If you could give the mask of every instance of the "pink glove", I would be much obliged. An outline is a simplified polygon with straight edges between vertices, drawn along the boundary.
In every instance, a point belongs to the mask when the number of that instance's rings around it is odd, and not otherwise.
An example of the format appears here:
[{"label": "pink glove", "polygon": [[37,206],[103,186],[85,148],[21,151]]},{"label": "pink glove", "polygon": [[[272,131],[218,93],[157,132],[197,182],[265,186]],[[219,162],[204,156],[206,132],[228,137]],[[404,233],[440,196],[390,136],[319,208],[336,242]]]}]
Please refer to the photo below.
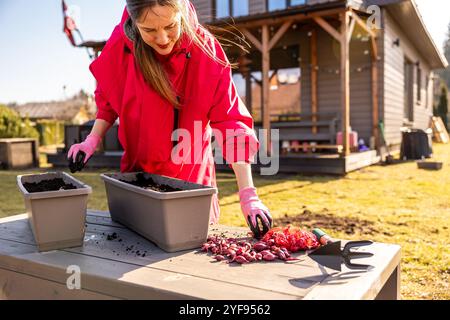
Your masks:
[{"label": "pink glove", "polygon": [[[258,197],[256,192],[256,188],[253,187],[249,187],[239,191],[239,193],[241,208],[246,220],[248,225],[253,233],[255,238],[260,238],[269,231],[272,226],[272,218],[270,213],[268,209],[261,201]],[[258,220],[262,225],[262,231],[261,229]]]},{"label": "pink glove", "polygon": [[95,133],[91,133],[85,140],[85,141],[79,144],[72,145],[68,153],[68,159],[72,158],[74,163],[76,161],[77,155],[80,151],[83,151],[86,155],[84,160],[84,164],[86,164],[89,159],[93,154],[97,148],[97,147],[101,141],[101,137]]}]

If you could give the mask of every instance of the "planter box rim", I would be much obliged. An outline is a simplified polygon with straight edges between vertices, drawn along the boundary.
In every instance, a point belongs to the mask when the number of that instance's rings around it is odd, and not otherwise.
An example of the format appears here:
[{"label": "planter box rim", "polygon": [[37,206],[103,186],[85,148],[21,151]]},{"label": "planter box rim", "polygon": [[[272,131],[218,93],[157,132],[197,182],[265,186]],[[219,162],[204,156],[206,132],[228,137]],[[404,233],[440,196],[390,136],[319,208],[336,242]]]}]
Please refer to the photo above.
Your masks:
[{"label": "planter box rim", "polygon": [[162,200],[176,199],[192,197],[209,195],[218,193],[217,188],[197,184],[179,179],[174,178],[161,175],[142,172],[132,172],[128,173],[122,173],[124,175],[134,175],[142,173],[152,176],[158,176],[172,180],[177,181],[181,181],[187,184],[198,187],[198,189],[178,191],[172,192],[160,192],[150,189],[146,189],[127,183],[118,180],[113,177],[115,175],[120,175],[121,173],[111,173],[101,174],[101,179],[119,187],[124,188],[137,193],[157,199]]},{"label": "planter box rim", "polygon": [[[31,199],[35,199],[67,197],[81,195],[91,194],[93,189],[89,186],[70,175],[64,172],[46,172],[44,173],[33,174],[17,175],[17,182],[18,186],[24,197]],[[45,175],[49,175],[64,176],[68,180],[75,183],[78,189],[66,190],[51,191],[31,193],[23,186],[22,178],[33,177],[38,177],[42,176],[44,181],[46,179]],[[56,177],[50,177],[47,179],[52,179]]]}]

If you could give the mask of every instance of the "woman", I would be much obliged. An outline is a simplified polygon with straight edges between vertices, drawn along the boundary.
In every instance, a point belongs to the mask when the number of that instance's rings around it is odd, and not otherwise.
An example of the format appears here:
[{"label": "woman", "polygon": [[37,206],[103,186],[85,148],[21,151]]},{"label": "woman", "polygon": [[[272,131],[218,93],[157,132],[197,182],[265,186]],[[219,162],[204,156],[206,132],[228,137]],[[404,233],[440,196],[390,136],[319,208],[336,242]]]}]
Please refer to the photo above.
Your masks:
[{"label": "woman", "polygon": [[[72,146],[67,157],[76,159],[79,151],[86,153],[85,164],[92,155],[108,129],[119,118],[119,139],[125,151],[121,163],[121,172],[133,172],[142,171],[176,178],[209,186],[216,187],[215,167],[211,146],[212,130],[226,161],[231,164],[237,179],[241,208],[247,222],[255,237],[259,238],[271,228],[272,220],[269,211],[258,198],[252,179],[250,163],[257,151],[259,145],[253,129],[253,120],[238,95],[232,79],[230,64],[220,44],[198,21],[194,6],[187,0],[127,0],[127,5],[120,24],[115,28],[100,57],[91,64],[90,69],[97,80],[97,88],[95,94],[98,111],[93,129],[84,142]],[[218,197],[214,196],[209,222],[217,224],[220,212]],[[172,141],[173,133],[181,131],[189,133],[191,138]]]}]

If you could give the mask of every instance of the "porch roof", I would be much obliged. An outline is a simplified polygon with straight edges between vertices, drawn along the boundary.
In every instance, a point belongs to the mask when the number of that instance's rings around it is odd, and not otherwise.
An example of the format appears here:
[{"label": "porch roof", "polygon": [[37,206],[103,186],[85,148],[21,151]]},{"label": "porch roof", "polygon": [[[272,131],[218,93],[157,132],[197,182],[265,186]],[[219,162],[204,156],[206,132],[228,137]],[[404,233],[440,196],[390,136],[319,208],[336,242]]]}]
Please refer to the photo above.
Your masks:
[{"label": "porch roof", "polygon": [[436,45],[427,29],[417,6],[414,0],[399,0],[394,3],[386,6],[389,13],[393,15],[403,30],[408,36],[409,40],[413,43],[422,56],[428,60],[432,69],[439,69],[448,67],[448,62],[445,57]]},{"label": "porch roof", "polygon": [[365,6],[374,5],[384,6],[395,18],[403,30],[408,36],[409,40],[414,44],[423,57],[427,59],[432,69],[439,69],[448,67],[448,62],[445,57],[436,45],[427,29],[416,4],[414,0],[365,0],[360,3],[358,2],[343,0],[336,0],[334,1],[324,2],[312,5],[307,5],[292,7],[285,10],[279,10],[271,12],[267,12],[245,16],[218,20],[207,23],[213,26],[235,25],[246,26],[257,26],[259,21],[266,23],[280,23],[282,18],[284,19],[295,18],[295,16],[304,16],[326,10],[341,9],[345,8],[349,6],[361,11]]}]

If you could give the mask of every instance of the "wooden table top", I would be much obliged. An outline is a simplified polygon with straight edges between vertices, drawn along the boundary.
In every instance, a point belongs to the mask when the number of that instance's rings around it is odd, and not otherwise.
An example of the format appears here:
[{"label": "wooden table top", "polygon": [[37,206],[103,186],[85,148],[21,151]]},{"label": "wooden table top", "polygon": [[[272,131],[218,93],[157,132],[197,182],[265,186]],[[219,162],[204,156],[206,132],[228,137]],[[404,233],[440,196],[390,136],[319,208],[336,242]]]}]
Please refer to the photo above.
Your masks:
[{"label": "wooden table top", "polygon": [[[61,296],[67,291],[66,282],[69,275],[67,271],[69,266],[78,266],[81,271],[81,287],[85,294],[79,298],[94,297],[99,295],[113,299],[169,299],[252,300],[331,299],[374,299],[400,263],[400,247],[396,245],[375,243],[369,247],[362,247],[359,252],[369,251],[375,253],[373,257],[362,259],[354,262],[375,266],[368,272],[349,270],[344,265],[341,273],[320,266],[303,253],[295,254],[301,260],[287,263],[281,261],[253,263],[241,265],[216,262],[211,256],[194,249],[176,253],[166,253],[149,241],[110,219],[109,213],[88,210],[85,240],[82,247],[39,253],[30,228],[26,214],[0,219],[0,279],[2,274],[20,274],[58,284]],[[231,237],[246,237],[248,229],[216,225],[210,227],[210,234],[225,234]],[[38,298],[39,288],[27,288],[23,289],[33,291]],[[118,236],[114,239],[107,238],[114,233]]]}]

